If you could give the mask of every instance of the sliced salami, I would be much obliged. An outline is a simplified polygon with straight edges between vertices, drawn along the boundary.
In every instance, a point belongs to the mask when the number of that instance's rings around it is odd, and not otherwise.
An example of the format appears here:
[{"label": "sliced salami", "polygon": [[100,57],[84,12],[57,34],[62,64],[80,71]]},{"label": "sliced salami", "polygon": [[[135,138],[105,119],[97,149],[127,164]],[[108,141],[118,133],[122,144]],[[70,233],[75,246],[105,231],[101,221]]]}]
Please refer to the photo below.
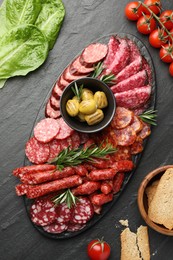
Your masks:
[{"label": "sliced salami", "polygon": [[136,133],[140,132],[142,129],[143,125],[141,121],[138,117],[134,115],[134,117],[131,125],[130,125],[134,130]]},{"label": "sliced salami", "polygon": [[72,232],[78,231],[82,229],[87,225],[83,224],[74,224],[70,223],[69,222],[67,231]]},{"label": "sliced salami", "polygon": [[142,140],[140,141],[135,141],[131,146],[131,154],[135,155],[142,152],[143,150],[143,141]]},{"label": "sliced salami", "polygon": [[48,161],[50,151],[49,146],[48,144],[40,143],[35,137],[31,137],[26,144],[25,151],[25,153],[30,162],[31,162],[35,164],[41,164],[47,162],[47,159]]},{"label": "sliced salami", "polygon": [[74,131],[71,136],[72,144],[72,148],[75,149],[79,147],[80,145],[80,136],[78,132],[76,131]]},{"label": "sliced salami", "polygon": [[151,129],[149,124],[142,122],[143,124],[143,128],[142,129],[138,134],[138,139],[144,139],[150,135],[151,133]]},{"label": "sliced salami", "polygon": [[138,88],[134,88],[136,89],[126,91],[119,93],[114,94],[114,95],[116,99],[117,106],[121,106],[126,108],[133,109],[140,107],[146,104],[146,103],[149,99],[151,94],[151,86],[149,85]]},{"label": "sliced salami", "polygon": [[99,43],[92,43],[84,49],[80,57],[80,63],[84,66],[88,67],[92,67],[92,66],[105,58],[107,54],[108,49],[107,45]]},{"label": "sliced salami", "polygon": [[52,162],[50,161],[55,158],[60,153],[61,149],[61,142],[58,140],[55,139],[53,140],[49,143],[50,152],[48,160],[48,162]]},{"label": "sliced salami", "polygon": [[136,139],[136,131],[135,133],[134,129],[129,126],[123,129],[115,130],[115,132],[117,139],[117,144],[121,146],[128,146],[134,143]]},{"label": "sliced salami", "polygon": [[63,77],[66,81],[70,83],[71,82],[80,78],[84,76],[82,75],[74,75],[70,73],[70,67],[67,67],[65,71],[63,73]]},{"label": "sliced salami", "polygon": [[72,215],[70,221],[70,223],[77,224],[84,224],[88,222],[93,216],[94,212],[93,206],[88,198],[84,197],[82,198],[80,198],[73,209]]},{"label": "sliced salami", "polygon": [[125,92],[123,91],[133,90],[133,89],[142,87],[146,84],[147,80],[147,75],[145,70],[141,70],[143,71],[139,71],[137,74],[133,75],[130,77],[118,83],[118,84],[111,87],[112,92],[114,93]]},{"label": "sliced salami", "polygon": [[30,211],[30,213],[31,221],[35,224],[39,226],[45,226],[50,224],[54,222],[56,218],[56,212],[54,204],[51,200],[51,198],[49,194],[48,196],[42,197],[35,200],[31,206]]},{"label": "sliced salami", "polygon": [[111,125],[113,128],[120,129],[127,127],[132,121],[134,116],[133,112],[125,108],[121,107],[117,107],[116,109],[116,113],[111,123]]},{"label": "sliced salami", "polygon": [[86,133],[80,133],[82,132],[79,133],[80,139],[80,144],[84,144],[88,141],[89,137],[90,136]]},{"label": "sliced salami", "polygon": [[63,223],[62,224],[60,223],[55,223],[57,222],[53,223],[43,227],[44,231],[49,232],[47,233],[59,234],[67,230],[68,229],[68,225]]},{"label": "sliced salami", "polygon": [[131,158],[130,147],[128,146],[117,146],[117,151],[114,155],[114,160],[117,161],[126,160],[130,160]]},{"label": "sliced salami", "polygon": [[94,66],[90,68],[88,68],[84,66],[80,63],[80,56],[78,57],[74,60],[70,66],[69,70],[70,72],[70,74],[75,75],[80,75],[84,76],[84,75],[86,76],[92,72],[93,70],[94,72]]},{"label": "sliced salami", "polygon": [[59,82],[60,81],[56,82],[54,86],[52,91],[52,95],[57,99],[61,99],[60,98],[62,94],[63,90],[59,83]]},{"label": "sliced salami", "polygon": [[63,204],[59,204],[56,208],[56,212],[57,216],[56,221],[58,223],[64,224],[69,222],[71,218],[73,208],[72,210],[72,208],[68,208],[67,204],[65,203],[61,203]]},{"label": "sliced salami", "polygon": [[141,54],[139,49],[135,42],[129,39],[127,40],[130,50],[130,58],[129,62],[131,63],[132,62],[138,58],[141,57]]},{"label": "sliced salami", "polygon": [[112,36],[111,35],[108,45],[108,52],[106,58],[105,58],[103,63],[104,67],[106,67],[110,66],[114,59],[116,52],[117,51],[119,46],[119,42],[116,37]]},{"label": "sliced salami", "polygon": [[51,95],[50,100],[51,107],[55,109],[55,110],[59,110],[60,108],[60,99],[55,98],[53,95]]},{"label": "sliced salami", "polygon": [[59,132],[60,128],[59,122],[57,120],[50,118],[45,118],[47,119],[42,119],[34,128],[34,135],[36,139],[40,142],[44,143],[48,143],[49,142],[55,138]]},{"label": "sliced salami", "polygon": [[56,119],[60,117],[61,115],[60,110],[56,110],[51,106],[50,101],[51,100],[49,100],[46,105],[45,111],[45,115],[47,118],[51,118]]},{"label": "sliced salami", "polygon": [[148,83],[152,85],[152,70],[149,64],[145,58],[143,56],[142,63],[142,68],[146,70],[147,71],[148,79]]},{"label": "sliced salami", "polygon": [[55,138],[59,140],[65,139],[66,138],[70,136],[74,131],[73,129],[68,126],[62,117],[61,117],[58,122],[60,127],[60,129],[58,133]]},{"label": "sliced salami", "polygon": [[[64,74],[62,74],[59,79],[58,81],[58,85],[61,90],[63,91],[65,88],[69,83],[69,82],[64,79]],[[55,92],[54,94],[56,94]]]}]

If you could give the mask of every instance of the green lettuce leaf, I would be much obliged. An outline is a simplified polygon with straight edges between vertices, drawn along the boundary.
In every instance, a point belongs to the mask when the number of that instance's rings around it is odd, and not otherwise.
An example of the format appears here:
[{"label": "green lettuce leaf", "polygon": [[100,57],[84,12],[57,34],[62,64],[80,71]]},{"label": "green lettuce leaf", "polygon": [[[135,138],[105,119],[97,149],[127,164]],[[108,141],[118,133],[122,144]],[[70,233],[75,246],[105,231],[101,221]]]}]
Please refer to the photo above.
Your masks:
[{"label": "green lettuce leaf", "polygon": [[47,40],[45,36],[36,26],[32,25],[24,25],[15,28],[7,32],[0,40],[0,79],[6,79],[13,76],[20,75],[25,75],[29,72],[34,70],[40,66],[44,62],[47,57],[48,53],[48,44]]}]

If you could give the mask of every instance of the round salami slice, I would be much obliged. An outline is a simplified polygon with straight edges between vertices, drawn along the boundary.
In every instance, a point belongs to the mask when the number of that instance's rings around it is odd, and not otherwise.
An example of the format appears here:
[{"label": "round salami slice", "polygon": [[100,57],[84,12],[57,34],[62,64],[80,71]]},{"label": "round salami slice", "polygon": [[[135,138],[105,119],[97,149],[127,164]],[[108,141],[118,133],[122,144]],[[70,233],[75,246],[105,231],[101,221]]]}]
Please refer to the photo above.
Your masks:
[{"label": "round salami slice", "polygon": [[26,144],[25,151],[25,153],[30,162],[34,163],[35,164],[41,164],[47,162],[47,159],[48,161],[50,151],[49,146],[48,144],[44,144],[39,142],[35,137],[31,137]]},{"label": "round salami slice", "polygon": [[55,138],[59,140],[64,139],[70,136],[71,136],[71,135],[74,131],[73,129],[68,126],[65,122],[62,117],[61,117],[58,122],[60,127],[60,129],[58,133]]},{"label": "round salami slice", "polygon": [[132,144],[131,147],[131,154],[135,155],[136,154],[141,153],[143,150],[143,144],[142,139],[141,141],[137,141]]},{"label": "round salami slice", "polygon": [[49,225],[43,227],[44,231],[48,232],[49,233],[59,234],[67,230],[68,226],[69,225],[58,223],[54,222],[56,223],[53,223]]},{"label": "round salami slice", "polygon": [[63,75],[63,77],[66,81],[70,83],[71,82],[80,78],[84,76],[82,75],[74,75],[70,73],[70,67],[66,67],[68,68],[66,69],[65,70],[62,75]]},{"label": "round salami slice", "polygon": [[60,154],[61,148],[61,142],[55,139],[53,140],[49,143],[50,152],[49,155],[48,163],[49,162],[57,156],[58,156],[59,152]]},{"label": "round salami slice", "polygon": [[53,203],[51,200],[51,199],[50,195],[42,197],[35,199],[35,200],[32,205],[30,209],[30,216],[33,223],[39,226],[45,226],[50,224],[54,222],[56,218],[56,211]]},{"label": "round salami slice", "polygon": [[84,224],[88,222],[92,217],[94,213],[94,211],[93,206],[88,198],[84,197],[82,198],[80,198],[76,204],[73,209],[72,214],[70,221],[70,223],[77,224]]},{"label": "round salami slice", "polygon": [[37,124],[34,129],[34,135],[35,137],[38,141],[43,143],[47,143],[54,139],[54,137],[58,134],[60,129],[59,122],[57,120],[50,118],[45,118],[47,119],[43,119],[38,123]]},{"label": "round salami slice", "polygon": [[86,133],[82,133],[80,132],[79,134],[80,138],[80,142],[81,144],[85,144],[89,139],[89,135]]},{"label": "round salami slice", "polygon": [[136,132],[129,126],[123,129],[117,130],[115,130],[115,132],[117,140],[117,145],[124,146],[128,146],[134,143],[136,139]]},{"label": "round salami slice", "polygon": [[58,223],[68,223],[70,221],[72,212],[72,208],[68,208],[67,204],[65,203],[63,203],[59,205],[56,208],[56,212],[57,216],[56,221]]},{"label": "round salami slice", "polygon": [[72,148],[75,149],[79,147],[80,145],[80,137],[77,131],[74,131],[72,135],[71,136],[72,144]]},{"label": "round salami slice", "polygon": [[134,115],[133,120],[130,126],[131,127],[133,128],[136,133],[140,132],[142,129],[143,125],[141,121],[138,117]]},{"label": "round salami slice", "polygon": [[107,54],[108,50],[108,49],[107,45],[99,43],[92,43],[84,49],[80,57],[80,63],[84,66],[88,67],[92,67],[93,65],[93,64],[97,63],[105,58]]},{"label": "round salami slice", "polygon": [[50,98],[50,103],[53,109],[54,108],[55,110],[59,110],[60,108],[60,99],[55,98],[52,94]]},{"label": "round salami slice", "polygon": [[121,129],[127,127],[132,122],[133,118],[133,112],[125,108],[121,107],[117,107],[115,116],[112,121],[111,124],[111,126],[117,129]]},{"label": "round salami slice", "polygon": [[62,94],[63,90],[60,86],[59,82],[56,82],[56,83],[53,88],[52,93],[52,94],[55,98],[60,99],[60,98]]},{"label": "round salami slice", "polygon": [[138,139],[144,139],[150,135],[151,133],[151,129],[149,124],[142,122],[143,126],[141,131],[138,133]]},{"label": "round salami slice", "polygon": [[74,60],[70,66],[69,70],[72,75],[81,75],[81,74],[86,76],[92,72],[93,70],[94,72],[94,66],[90,68],[88,68],[84,66],[80,63],[80,56],[78,57]]},{"label": "round salami slice", "polygon": [[72,232],[78,231],[82,229],[87,225],[83,224],[71,224],[71,222],[68,226],[68,227],[67,231]]},{"label": "round salami slice", "polygon": [[60,117],[61,115],[60,110],[56,110],[51,106],[50,101],[51,100],[49,100],[46,105],[45,114],[46,117],[48,118],[52,118],[56,119]]},{"label": "round salami slice", "polygon": [[62,74],[58,81],[59,88],[62,90],[64,90],[64,88],[70,83],[64,79],[63,74]]}]

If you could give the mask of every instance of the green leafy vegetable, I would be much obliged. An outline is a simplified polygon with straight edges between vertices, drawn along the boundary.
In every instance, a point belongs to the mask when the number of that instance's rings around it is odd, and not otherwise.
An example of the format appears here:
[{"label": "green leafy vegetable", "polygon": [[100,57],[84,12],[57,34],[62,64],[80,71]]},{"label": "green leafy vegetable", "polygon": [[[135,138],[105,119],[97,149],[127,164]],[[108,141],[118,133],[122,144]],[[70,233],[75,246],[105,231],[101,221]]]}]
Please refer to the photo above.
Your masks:
[{"label": "green leafy vegetable", "polygon": [[0,40],[0,79],[6,79],[13,76],[20,75],[26,75],[30,71],[32,71],[39,67],[45,60],[47,56],[48,52],[48,43],[44,35],[36,26],[30,25],[25,25],[23,26],[19,26],[5,34]]},{"label": "green leafy vegetable", "polygon": [[49,43],[49,48],[52,49],[56,40],[57,37],[63,21],[65,14],[65,9],[63,4],[61,0],[42,0],[42,8],[36,21],[35,24],[46,36]]},{"label": "green leafy vegetable", "polygon": [[6,80],[7,79],[1,79],[0,82],[0,89],[4,87]]}]

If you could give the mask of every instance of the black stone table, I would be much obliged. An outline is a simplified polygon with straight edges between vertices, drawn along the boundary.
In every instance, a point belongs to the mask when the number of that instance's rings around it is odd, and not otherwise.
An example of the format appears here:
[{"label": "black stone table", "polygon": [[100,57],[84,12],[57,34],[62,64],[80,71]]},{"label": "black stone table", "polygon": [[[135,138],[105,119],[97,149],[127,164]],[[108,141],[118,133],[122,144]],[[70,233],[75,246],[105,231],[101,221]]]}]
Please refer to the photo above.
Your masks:
[{"label": "black stone table", "polygon": [[[87,259],[86,248],[90,240],[104,236],[105,240],[110,243],[112,250],[110,260],[120,259],[120,234],[123,228],[118,221],[121,219],[128,219],[131,230],[135,231],[138,226],[145,224],[139,213],[137,205],[137,191],[140,183],[146,174],[157,167],[168,164],[173,164],[173,79],[168,72],[168,65],[161,62],[159,58],[158,51],[150,46],[148,41],[148,37],[137,33],[136,24],[127,20],[124,16],[124,8],[128,1],[124,0],[64,0],[66,11],[66,17],[61,32],[53,49],[49,54],[48,58],[44,64],[38,69],[25,77],[18,77],[8,80],[4,88],[0,90],[0,260],[72,260],[83,260]],[[158,123],[157,127],[152,128],[152,133],[149,139],[141,160],[133,177],[115,205],[107,215],[91,229],[74,238],[61,241],[49,239],[41,235],[32,225],[27,216],[22,198],[17,197],[14,188],[18,181],[11,173],[14,168],[22,166],[24,161],[24,150],[25,144],[29,137],[37,114],[42,103],[54,82],[65,66],[89,43],[100,37],[115,32],[121,32],[133,34],[141,39],[148,49],[151,54],[155,66],[157,81],[157,99],[156,108],[158,111]],[[160,234],[149,228],[149,232],[151,253],[151,259],[164,260],[169,260],[173,259],[173,237],[168,237]],[[166,0],[163,3],[164,10],[173,8],[172,1]]]}]

